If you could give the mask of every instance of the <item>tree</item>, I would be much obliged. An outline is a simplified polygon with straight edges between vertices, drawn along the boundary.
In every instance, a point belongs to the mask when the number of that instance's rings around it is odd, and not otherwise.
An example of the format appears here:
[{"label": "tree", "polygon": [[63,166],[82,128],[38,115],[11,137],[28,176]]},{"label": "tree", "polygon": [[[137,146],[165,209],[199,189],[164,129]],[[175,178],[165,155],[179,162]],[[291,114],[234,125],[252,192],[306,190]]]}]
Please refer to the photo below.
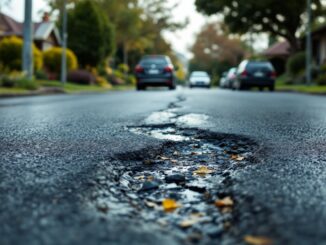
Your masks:
[{"label": "tree", "polygon": [[[225,22],[229,27],[232,32],[241,34],[249,32],[265,32],[285,38],[291,44],[292,52],[296,52],[299,48],[299,44],[298,39],[299,31],[305,21],[304,14],[306,10],[306,0],[248,0],[244,1],[240,0],[236,0],[232,1],[228,0],[196,0],[195,3],[198,10],[209,15],[218,14],[223,14]],[[323,15],[324,11],[323,9],[322,0],[312,0],[313,17],[316,18]]]},{"label": "tree", "polygon": [[203,28],[201,32],[197,35],[196,40],[194,44],[191,49],[194,57],[191,63],[194,69],[195,68],[206,70],[212,73],[214,69],[218,69],[218,72],[221,72],[227,66],[235,66],[243,59],[246,54],[245,48],[240,39],[236,37],[232,38],[228,37],[230,36],[224,26],[219,23],[214,22],[206,24]]},{"label": "tree", "polygon": [[88,67],[86,66],[96,67],[113,52],[114,47],[113,42],[114,44],[113,27],[109,23],[107,18],[104,18],[104,15],[101,10],[94,1],[89,0],[85,0],[76,3],[76,5],[68,14],[68,31],[69,35],[68,42],[68,47],[76,53],[81,67]]}]

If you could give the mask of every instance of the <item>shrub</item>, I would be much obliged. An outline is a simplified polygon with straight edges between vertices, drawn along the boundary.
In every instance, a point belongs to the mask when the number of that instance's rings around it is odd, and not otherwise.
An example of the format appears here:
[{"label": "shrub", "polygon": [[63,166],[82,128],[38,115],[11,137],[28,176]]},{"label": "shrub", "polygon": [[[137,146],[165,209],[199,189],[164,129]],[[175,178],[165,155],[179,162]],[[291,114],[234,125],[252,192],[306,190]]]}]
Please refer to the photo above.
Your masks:
[{"label": "shrub", "polygon": [[[53,47],[43,53],[43,60],[45,68],[49,71],[54,73],[59,74],[61,70],[62,49],[63,48],[57,47]],[[66,52],[67,67],[68,71],[76,69],[78,65],[78,63],[76,55],[69,49],[67,49]]]},{"label": "shrub", "polygon": [[286,69],[288,74],[295,77],[296,76],[304,74],[305,67],[306,65],[306,61],[305,57],[306,57],[304,52],[300,52],[295,54],[289,58],[286,65]]},{"label": "shrub", "polygon": [[119,71],[124,74],[129,72],[129,66],[126,64],[119,64],[118,67],[118,71]]},{"label": "shrub", "polygon": [[41,69],[41,70],[35,72],[35,78],[39,80],[47,80],[49,78],[46,72],[45,71]]},{"label": "shrub", "polygon": [[[4,38],[0,43],[0,63],[2,63],[3,68],[12,71],[21,71],[22,67],[22,58],[23,40],[20,38],[14,36],[12,37]],[[33,43],[32,49],[33,47],[34,69],[37,71],[41,69],[43,64],[42,55],[41,51],[36,48],[34,44]]]},{"label": "shrub", "polygon": [[319,85],[326,85],[326,74],[324,74],[320,75],[316,80],[316,83]]},{"label": "shrub", "polygon": [[101,87],[104,88],[111,88],[112,86],[105,78],[101,76],[97,76],[96,79],[96,84]]},{"label": "shrub", "polygon": [[129,75],[128,77],[127,75],[126,83],[130,85],[136,85],[136,80],[135,76],[131,75]]},{"label": "shrub", "polygon": [[2,76],[1,81],[1,85],[4,87],[8,87],[12,88],[12,87],[28,89],[29,90],[34,90],[38,88],[38,85],[35,80],[29,80],[24,77],[23,73],[17,72],[12,72],[12,73]]},{"label": "shrub", "polygon": [[96,82],[96,78],[92,73],[85,70],[75,70],[69,72],[67,78],[68,81],[73,83],[82,84],[86,85],[93,84]]}]

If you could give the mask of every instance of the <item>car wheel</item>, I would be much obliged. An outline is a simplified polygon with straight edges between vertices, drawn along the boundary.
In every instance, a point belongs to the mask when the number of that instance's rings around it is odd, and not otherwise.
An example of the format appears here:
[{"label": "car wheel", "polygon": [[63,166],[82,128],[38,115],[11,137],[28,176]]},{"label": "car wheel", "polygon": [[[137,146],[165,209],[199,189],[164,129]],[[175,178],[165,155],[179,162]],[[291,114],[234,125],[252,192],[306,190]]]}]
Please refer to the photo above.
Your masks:
[{"label": "car wheel", "polygon": [[176,88],[176,86],[174,85],[170,86],[169,85],[169,90],[175,90]]},{"label": "car wheel", "polygon": [[136,90],[137,88],[137,91],[145,90],[145,86],[137,85]]}]

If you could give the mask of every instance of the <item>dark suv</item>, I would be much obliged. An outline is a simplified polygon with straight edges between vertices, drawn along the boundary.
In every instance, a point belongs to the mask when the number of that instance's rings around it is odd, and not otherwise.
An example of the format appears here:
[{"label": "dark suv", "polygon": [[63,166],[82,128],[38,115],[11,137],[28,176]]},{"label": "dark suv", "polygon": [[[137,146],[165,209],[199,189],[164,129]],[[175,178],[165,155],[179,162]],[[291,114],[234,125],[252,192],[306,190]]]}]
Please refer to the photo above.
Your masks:
[{"label": "dark suv", "polygon": [[262,91],[266,86],[270,91],[274,91],[275,85],[276,73],[271,63],[267,61],[250,61],[246,60],[241,62],[238,68],[236,76],[236,80],[233,85],[233,89],[241,90],[253,87],[258,87]]},{"label": "dark suv", "polygon": [[148,56],[144,56],[138,64],[135,69],[135,73],[137,81],[137,90],[144,90],[148,86],[167,86],[170,90],[175,89],[176,85],[175,84],[175,70],[173,64],[168,56],[158,55],[152,55]]}]

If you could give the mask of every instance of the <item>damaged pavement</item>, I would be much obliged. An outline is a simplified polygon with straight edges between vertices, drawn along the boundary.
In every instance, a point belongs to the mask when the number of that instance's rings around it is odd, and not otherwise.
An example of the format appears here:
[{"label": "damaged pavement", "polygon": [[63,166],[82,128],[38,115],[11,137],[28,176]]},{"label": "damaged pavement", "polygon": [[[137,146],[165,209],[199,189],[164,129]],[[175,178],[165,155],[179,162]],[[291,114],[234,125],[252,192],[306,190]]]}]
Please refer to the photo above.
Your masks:
[{"label": "damaged pavement", "polygon": [[0,149],[1,153],[0,176],[0,222],[0,244],[6,244],[184,244],[325,244],[326,238],[324,234],[326,198],[324,194],[326,151],[324,98],[312,96],[245,92],[241,93],[215,90],[181,90],[174,92],[166,91],[126,92],[98,95],[79,95],[10,99],[0,100]]}]

